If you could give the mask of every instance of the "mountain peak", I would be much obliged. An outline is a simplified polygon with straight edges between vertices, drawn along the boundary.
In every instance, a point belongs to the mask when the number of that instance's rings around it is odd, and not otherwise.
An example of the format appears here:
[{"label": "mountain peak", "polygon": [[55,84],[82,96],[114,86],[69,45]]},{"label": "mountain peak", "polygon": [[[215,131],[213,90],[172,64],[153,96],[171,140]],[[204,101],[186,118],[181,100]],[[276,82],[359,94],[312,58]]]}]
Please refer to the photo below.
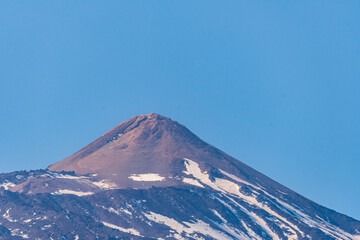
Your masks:
[{"label": "mountain peak", "polygon": [[[73,171],[79,174],[97,174],[105,178],[110,179],[122,186],[133,186],[133,182],[129,181],[128,173],[138,174],[145,172],[161,174],[172,177],[175,173],[182,170],[183,164],[180,163],[185,157],[189,158],[203,156],[199,159],[211,158],[208,154],[215,153],[211,146],[201,140],[184,126],[166,117],[153,113],[134,117],[122,123],[82,149],[69,157],[48,167],[52,171]],[[167,183],[171,185],[174,183]]]},{"label": "mountain peak", "polygon": [[[85,175],[88,174],[95,175],[100,179],[112,180],[120,188],[132,187],[141,188],[147,188],[153,186],[176,186],[183,183],[178,181],[184,173],[185,169],[184,159],[194,159],[201,168],[210,173],[219,174],[218,168],[224,170],[250,181],[254,181],[255,177],[257,182],[267,182],[271,180],[248,166],[203,141],[184,126],[166,117],[153,113],[145,115],[137,116],[122,123],[82,149],[69,157],[48,167],[48,170],[59,172],[64,171],[73,171],[77,174]],[[156,182],[141,182],[133,181],[131,177],[137,174],[155,174],[162,177],[167,180]]]},{"label": "mountain peak", "polygon": [[148,114],[144,114],[139,116],[135,116],[135,118],[142,118],[155,119],[160,120],[164,119],[168,119],[168,120],[172,121],[171,119],[161,115],[157,113],[150,113]]},{"label": "mountain peak", "polygon": [[168,118],[156,113],[148,113],[150,114],[146,114],[138,116],[133,117],[127,121],[121,123],[120,125],[121,125],[128,122],[144,121],[149,122],[156,122],[165,121],[172,122],[174,121],[169,118]]},{"label": "mountain peak", "polygon": [[156,113],[152,113],[133,117],[127,121],[123,122],[113,129],[106,133],[101,137],[106,138],[111,138],[116,137],[117,133],[122,135],[130,132],[135,137],[140,137],[146,135],[152,135],[158,133],[158,131],[180,132],[184,132],[188,131],[185,126],[182,125],[175,121]]}]

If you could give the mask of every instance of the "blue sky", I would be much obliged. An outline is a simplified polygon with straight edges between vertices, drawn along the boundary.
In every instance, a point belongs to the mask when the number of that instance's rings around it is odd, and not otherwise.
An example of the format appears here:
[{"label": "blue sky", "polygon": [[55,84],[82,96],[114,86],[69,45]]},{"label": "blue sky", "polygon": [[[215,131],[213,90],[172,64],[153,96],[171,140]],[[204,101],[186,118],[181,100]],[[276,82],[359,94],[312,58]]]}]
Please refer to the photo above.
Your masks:
[{"label": "blue sky", "polygon": [[321,204],[360,220],[360,158],[360,27],[360,1],[106,1],[1,1],[0,6],[0,121],[1,131],[0,172],[43,168],[72,154],[121,122],[135,115],[156,112],[179,121],[203,139],[288,187]]}]

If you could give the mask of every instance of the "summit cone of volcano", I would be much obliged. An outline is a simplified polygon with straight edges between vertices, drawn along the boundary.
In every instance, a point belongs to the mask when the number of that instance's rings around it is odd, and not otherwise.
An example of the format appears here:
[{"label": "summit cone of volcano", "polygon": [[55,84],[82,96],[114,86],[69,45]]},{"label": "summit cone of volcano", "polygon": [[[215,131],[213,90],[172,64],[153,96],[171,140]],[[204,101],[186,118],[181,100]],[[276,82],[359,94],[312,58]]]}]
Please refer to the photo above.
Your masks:
[{"label": "summit cone of volcano", "polygon": [[[91,174],[103,179],[109,179],[116,183],[119,187],[137,187],[166,186],[179,185],[178,179],[184,170],[184,159],[195,159],[198,164],[204,169],[210,171],[220,167],[226,171],[240,175],[247,180],[252,181],[256,177],[266,182],[271,180],[237,160],[203,141],[184,126],[175,121],[161,115],[152,113],[131,118],[131,119],[122,123],[82,149],[69,157],[48,167],[52,171],[73,171],[78,174]],[[137,176],[144,177],[144,181],[135,181]]]}]

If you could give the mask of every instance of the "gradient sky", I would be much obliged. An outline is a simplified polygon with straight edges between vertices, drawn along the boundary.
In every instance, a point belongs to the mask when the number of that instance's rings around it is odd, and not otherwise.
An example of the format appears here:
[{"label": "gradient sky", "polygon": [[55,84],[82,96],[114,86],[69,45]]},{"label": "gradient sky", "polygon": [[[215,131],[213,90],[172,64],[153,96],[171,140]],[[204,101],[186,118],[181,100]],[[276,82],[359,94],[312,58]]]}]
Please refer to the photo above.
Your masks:
[{"label": "gradient sky", "polygon": [[154,112],[167,116],[185,125],[204,140],[299,193],[323,205],[360,220],[360,14],[360,1],[165,1],[0,1],[0,172],[43,168],[70,155],[131,116]]}]

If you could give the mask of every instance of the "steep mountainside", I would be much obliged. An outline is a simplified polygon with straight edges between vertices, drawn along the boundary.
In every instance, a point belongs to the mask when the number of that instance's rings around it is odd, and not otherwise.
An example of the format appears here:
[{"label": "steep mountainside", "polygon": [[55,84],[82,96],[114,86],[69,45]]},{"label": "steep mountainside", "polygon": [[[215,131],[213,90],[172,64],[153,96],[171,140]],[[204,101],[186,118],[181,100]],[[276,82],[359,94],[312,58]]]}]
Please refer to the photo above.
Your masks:
[{"label": "steep mountainside", "polygon": [[[132,174],[156,173],[166,178],[165,181],[157,182],[156,186],[172,186],[180,184],[176,177],[182,174],[184,167],[183,158],[196,159],[204,169],[210,170],[210,166],[215,169],[221,167],[230,172],[239,174],[243,178],[251,180],[250,176],[256,175],[262,181],[266,182],[271,180],[231,157],[212,146],[204,142],[186,128],[178,123],[168,118],[155,114],[150,114],[132,118],[128,121],[124,122],[73,155],[61,161],[50,166],[48,169],[52,171],[73,171],[78,174],[92,174],[96,173],[99,177],[109,179],[116,183],[119,187],[145,187],[141,184],[128,177]],[[153,186],[153,183],[148,186]]]},{"label": "steep mountainside", "polygon": [[201,140],[182,125],[158,114],[150,114],[133,118],[121,124],[73,155],[50,166],[45,170],[15,172],[0,175],[0,225],[0,239],[126,239],[360,239],[360,222],[314,203]]}]

